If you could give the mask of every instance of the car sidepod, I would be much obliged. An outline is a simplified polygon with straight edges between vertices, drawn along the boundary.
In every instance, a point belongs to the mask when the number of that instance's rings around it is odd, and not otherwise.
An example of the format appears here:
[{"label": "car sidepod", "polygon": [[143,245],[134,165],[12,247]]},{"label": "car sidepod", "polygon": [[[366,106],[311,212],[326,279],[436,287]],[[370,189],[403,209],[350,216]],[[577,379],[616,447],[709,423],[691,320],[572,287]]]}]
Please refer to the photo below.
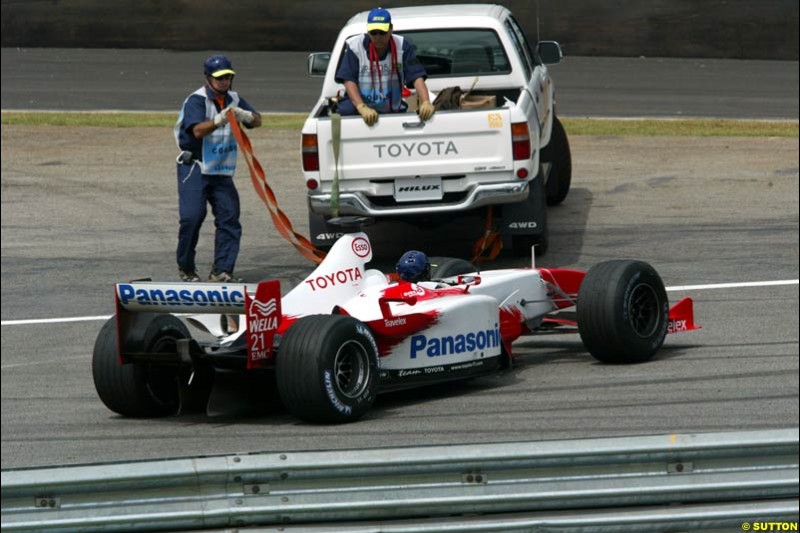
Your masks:
[{"label": "car sidepod", "polygon": [[[381,380],[383,389],[402,388],[419,384],[463,378],[493,370],[499,365],[502,348],[499,314],[496,299],[487,296],[468,294],[448,294],[428,299],[422,299],[411,305],[401,302],[391,303],[392,316],[379,319],[383,325],[377,338],[383,356],[381,360]],[[414,325],[422,323],[421,317],[427,317],[428,327],[415,329]],[[434,292],[423,289],[425,293]]]}]

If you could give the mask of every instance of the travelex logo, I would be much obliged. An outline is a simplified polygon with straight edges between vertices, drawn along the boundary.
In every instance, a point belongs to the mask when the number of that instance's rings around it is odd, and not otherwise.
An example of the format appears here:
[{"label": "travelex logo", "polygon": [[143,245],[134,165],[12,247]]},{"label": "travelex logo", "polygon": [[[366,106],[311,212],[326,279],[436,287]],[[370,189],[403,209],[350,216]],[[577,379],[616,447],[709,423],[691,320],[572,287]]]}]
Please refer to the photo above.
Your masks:
[{"label": "travelex logo", "polygon": [[133,304],[146,305],[177,305],[189,307],[197,306],[202,307],[207,306],[244,307],[244,292],[238,288],[230,289],[225,286],[206,289],[201,288],[193,289],[148,288],[126,284],[118,284],[118,295],[121,305],[126,306]]},{"label": "travelex logo", "polygon": [[423,334],[414,335],[411,339],[411,359],[416,359],[418,354],[424,354],[430,357],[434,357],[460,354],[473,351],[499,347],[501,340],[499,329],[496,323],[494,329],[490,329],[440,337],[429,337]]}]

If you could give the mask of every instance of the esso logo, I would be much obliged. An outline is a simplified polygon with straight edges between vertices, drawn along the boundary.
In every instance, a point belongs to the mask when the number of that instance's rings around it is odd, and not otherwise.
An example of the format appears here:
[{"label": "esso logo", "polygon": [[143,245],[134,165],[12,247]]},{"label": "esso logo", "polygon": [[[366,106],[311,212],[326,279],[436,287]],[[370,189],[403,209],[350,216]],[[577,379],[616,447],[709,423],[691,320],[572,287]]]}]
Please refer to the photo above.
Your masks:
[{"label": "esso logo", "polygon": [[370,252],[370,245],[369,241],[362,237],[357,237],[352,243],[352,249],[355,254],[359,257],[363,258],[368,256]]}]

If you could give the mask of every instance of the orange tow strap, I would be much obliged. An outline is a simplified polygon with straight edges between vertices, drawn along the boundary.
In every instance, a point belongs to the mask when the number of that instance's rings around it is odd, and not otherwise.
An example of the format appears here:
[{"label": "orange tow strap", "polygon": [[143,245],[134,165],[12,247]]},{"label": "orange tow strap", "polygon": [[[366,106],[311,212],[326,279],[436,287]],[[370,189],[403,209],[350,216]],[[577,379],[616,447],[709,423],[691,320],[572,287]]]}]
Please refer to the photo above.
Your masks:
[{"label": "orange tow strap", "polygon": [[[470,262],[479,264],[488,261],[494,260],[499,254],[502,248],[502,238],[500,234],[497,230],[492,229],[493,223],[492,205],[487,207],[487,213],[484,234],[473,246],[472,251],[473,256]],[[486,256],[482,255],[487,252]]]},{"label": "orange tow strap", "polygon": [[248,137],[237,122],[233,111],[231,110],[228,115],[232,131],[249,169],[252,183],[257,193],[265,205],[274,224],[280,235],[296,248],[300,254],[317,264],[321,263],[325,256],[325,252],[315,247],[306,237],[295,231],[287,216],[279,207],[274,193],[267,182],[264,171],[259,162],[253,154],[252,146]]}]

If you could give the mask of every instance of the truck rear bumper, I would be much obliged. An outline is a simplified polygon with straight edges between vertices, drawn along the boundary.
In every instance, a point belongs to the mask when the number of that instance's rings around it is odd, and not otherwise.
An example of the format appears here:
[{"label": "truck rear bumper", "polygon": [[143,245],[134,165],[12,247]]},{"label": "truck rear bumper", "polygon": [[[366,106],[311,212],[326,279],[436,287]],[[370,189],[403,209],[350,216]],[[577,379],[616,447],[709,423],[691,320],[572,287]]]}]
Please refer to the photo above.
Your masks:
[{"label": "truck rear bumper", "polygon": [[[508,182],[506,183],[484,184],[476,186],[461,201],[449,203],[407,203],[388,206],[379,206],[370,201],[368,197],[360,192],[342,192],[339,197],[339,215],[355,215],[380,217],[428,214],[464,211],[488,205],[512,203],[524,201],[528,198],[528,192],[529,182]],[[331,194],[324,193],[308,195],[310,210],[320,215],[332,215],[330,204]]]}]

